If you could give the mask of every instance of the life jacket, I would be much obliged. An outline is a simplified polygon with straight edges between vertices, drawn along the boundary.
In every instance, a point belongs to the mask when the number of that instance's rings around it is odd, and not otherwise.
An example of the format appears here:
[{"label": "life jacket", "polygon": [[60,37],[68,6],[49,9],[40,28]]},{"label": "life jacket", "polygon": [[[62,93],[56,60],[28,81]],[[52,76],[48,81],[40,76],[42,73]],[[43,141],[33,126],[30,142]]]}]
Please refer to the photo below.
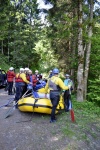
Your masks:
[{"label": "life jacket", "polygon": [[[57,84],[56,86],[55,82],[52,82],[51,78],[48,82],[48,84],[49,88],[53,90],[54,91],[59,91],[59,93],[61,89]],[[56,81],[56,80],[55,79],[55,81]]]},{"label": "life jacket", "polygon": [[71,85],[71,90],[73,90],[73,83],[71,79],[66,79],[65,78],[64,83],[66,86]]},{"label": "life jacket", "polygon": [[21,79],[20,74],[19,72],[18,77],[16,75],[15,80],[15,82],[24,82],[22,78]]},{"label": "life jacket", "polygon": [[31,75],[29,81],[33,83],[33,86],[37,86],[36,85],[38,81],[36,75],[32,75],[32,77]]},{"label": "life jacket", "polygon": [[27,73],[26,75],[26,79],[29,81],[30,81],[30,77]]},{"label": "life jacket", "polygon": [[7,81],[9,82],[13,82],[14,76],[15,78],[15,73],[12,71],[8,71],[7,74]]},{"label": "life jacket", "polygon": [[39,81],[40,80],[42,76],[39,74],[35,75],[37,74],[34,74],[35,78]]},{"label": "life jacket", "polygon": [[37,86],[36,85],[38,81],[35,75],[32,75],[33,85],[33,86]]}]

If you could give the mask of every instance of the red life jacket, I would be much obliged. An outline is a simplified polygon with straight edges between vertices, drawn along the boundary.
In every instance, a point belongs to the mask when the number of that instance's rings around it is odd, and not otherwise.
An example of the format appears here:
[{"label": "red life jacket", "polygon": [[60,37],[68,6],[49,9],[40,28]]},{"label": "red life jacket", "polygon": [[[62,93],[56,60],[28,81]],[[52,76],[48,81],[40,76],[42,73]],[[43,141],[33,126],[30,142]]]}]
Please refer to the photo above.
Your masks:
[{"label": "red life jacket", "polygon": [[20,77],[20,73],[17,78],[17,75],[15,78],[15,82],[24,82],[22,78]]},{"label": "red life jacket", "polygon": [[14,71],[8,71],[7,74],[7,81],[9,82],[13,82],[13,80],[15,76],[15,75]]},{"label": "red life jacket", "polygon": [[32,75],[33,86],[36,86],[36,84],[38,81],[36,75]]},{"label": "red life jacket", "polygon": [[30,76],[28,75],[26,75],[26,79],[29,81],[30,80]]}]

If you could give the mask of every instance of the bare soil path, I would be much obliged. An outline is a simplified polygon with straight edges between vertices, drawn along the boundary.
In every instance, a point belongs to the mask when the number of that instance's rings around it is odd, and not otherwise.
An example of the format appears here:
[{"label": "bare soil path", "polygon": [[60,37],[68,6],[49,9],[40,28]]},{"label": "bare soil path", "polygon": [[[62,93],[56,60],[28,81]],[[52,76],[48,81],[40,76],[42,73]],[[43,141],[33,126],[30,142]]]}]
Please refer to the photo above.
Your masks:
[{"label": "bare soil path", "polygon": [[[71,135],[71,132],[68,133],[69,126],[73,128],[76,133],[80,135],[81,134],[76,131],[75,131],[77,124],[78,123],[74,124],[70,121],[70,117],[68,113],[65,116],[65,112],[62,114],[57,115],[58,121],[55,123],[49,123],[50,116],[49,115],[41,114],[33,114],[33,117],[31,113],[23,113],[18,110],[19,109],[14,110],[13,114],[9,117],[5,119],[4,120],[5,114],[9,108],[10,107],[3,107],[1,108],[0,109],[0,150],[100,150],[100,134],[99,125],[95,127],[95,125],[92,126],[92,130],[96,133],[96,137],[92,137],[90,133],[87,133],[88,139],[83,140],[79,138],[79,140],[75,135],[75,134],[71,136],[67,136],[67,135],[63,133],[67,131],[67,133]],[[14,96],[8,96],[6,91],[3,90],[5,89],[0,89],[0,106],[6,103],[11,99],[9,98],[14,98]],[[32,120],[27,122],[23,122],[17,123],[17,121],[22,121],[31,119],[29,118],[32,117]],[[12,105],[11,103],[10,108]]]}]

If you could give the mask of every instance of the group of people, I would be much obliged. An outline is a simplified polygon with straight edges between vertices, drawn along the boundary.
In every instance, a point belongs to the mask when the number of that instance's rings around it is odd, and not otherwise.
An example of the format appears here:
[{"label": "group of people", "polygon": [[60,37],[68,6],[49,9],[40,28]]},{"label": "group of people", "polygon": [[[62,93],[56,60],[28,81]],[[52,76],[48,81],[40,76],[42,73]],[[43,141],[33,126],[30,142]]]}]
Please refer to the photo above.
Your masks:
[{"label": "group of people", "polygon": [[[28,68],[20,68],[19,73],[15,73],[13,66],[12,68],[11,66],[7,72],[7,83],[8,83],[7,85],[8,95],[12,95],[14,94],[12,90],[13,88],[13,84],[15,84],[15,102],[17,102],[24,94],[27,90],[27,86],[30,85],[32,86],[34,90],[36,90],[40,88],[45,86],[46,84],[46,82],[42,80],[42,75],[40,74],[39,73],[37,69],[34,74],[31,72],[33,71]],[[17,108],[17,105],[16,106]]]},{"label": "group of people", "polygon": [[[64,100],[65,106],[65,111],[69,111],[69,102],[71,94],[72,86],[72,80],[70,78],[69,74],[67,74],[65,75],[66,79],[64,81],[60,78],[58,77],[59,73],[59,70],[56,68],[55,68],[52,70],[50,70],[50,74],[48,79],[46,83],[43,79],[42,81],[42,76],[43,75],[39,74],[38,70],[36,70],[34,75],[32,72],[33,71],[28,68],[20,68],[20,69],[19,73],[16,74],[13,67],[10,67],[7,73],[8,88],[9,86],[8,90],[8,94],[10,95],[14,94],[12,92],[13,83],[15,82],[16,91],[15,94],[15,101],[18,102],[18,101],[24,94],[27,90],[27,85],[31,85],[33,89],[33,90],[37,91],[40,88],[44,88],[45,90],[45,99],[48,92],[49,90],[50,95],[50,99],[52,104],[52,108],[50,122],[51,123],[55,122],[56,120],[55,114],[56,108],[59,102],[60,98],[61,91],[63,91]],[[17,108],[17,105],[16,106]]]}]

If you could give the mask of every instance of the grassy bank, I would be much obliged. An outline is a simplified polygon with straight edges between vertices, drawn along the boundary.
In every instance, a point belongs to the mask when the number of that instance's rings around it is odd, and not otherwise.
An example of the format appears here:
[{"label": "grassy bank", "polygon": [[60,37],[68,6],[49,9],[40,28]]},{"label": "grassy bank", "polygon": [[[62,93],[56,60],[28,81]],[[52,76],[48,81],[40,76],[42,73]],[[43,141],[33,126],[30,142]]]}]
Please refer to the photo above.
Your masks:
[{"label": "grassy bank", "polygon": [[[67,136],[69,139],[74,140],[74,144],[69,144],[66,150],[80,149],[77,146],[77,141],[83,142],[84,143],[93,149],[93,145],[95,150],[95,144],[99,144],[100,132],[100,107],[95,106],[93,103],[85,101],[86,102],[79,102],[73,101],[73,107],[75,115],[75,122],[73,123],[71,122],[70,113],[71,112],[65,113],[64,111],[64,113],[60,115],[60,121],[58,123],[60,127],[60,129],[63,134],[63,136]],[[98,142],[94,144],[94,141],[96,141]],[[84,150],[84,145],[83,148]]]}]

